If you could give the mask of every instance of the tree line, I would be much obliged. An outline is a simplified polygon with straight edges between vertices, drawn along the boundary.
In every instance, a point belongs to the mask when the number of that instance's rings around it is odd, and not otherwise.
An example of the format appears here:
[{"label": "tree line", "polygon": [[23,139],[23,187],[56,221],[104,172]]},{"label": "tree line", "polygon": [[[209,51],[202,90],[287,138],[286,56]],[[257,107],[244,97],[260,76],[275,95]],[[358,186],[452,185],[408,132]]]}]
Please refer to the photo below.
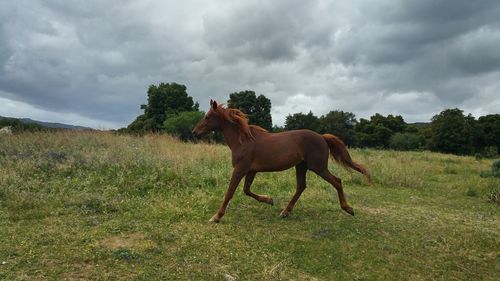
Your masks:
[{"label": "tree line", "polygon": [[[246,90],[229,94],[228,107],[241,109],[249,118],[249,123],[258,125],[270,131],[276,132],[299,129],[308,129],[321,133],[331,133],[340,137],[349,147],[359,147],[401,150],[426,150],[463,155],[472,155],[490,157],[497,156],[500,149],[500,114],[492,114],[475,118],[471,114],[465,115],[463,111],[457,108],[444,110],[432,117],[431,122],[427,123],[406,123],[402,116],[390,114],[386,116],[376,113],[368,119],[360,118],[359,121],[353,113],[340,110],[333,110],[321,116],[317,116],[311,111],[307,113],[294,113],[287,116],[284,126],[273,126],[271,115],[271,101],[263,95],[258,95],[253,91]],[[140,115],[126,128],[121,128],[120,132],[139,134],[150,132],[164,132],[175,135],[184,140],[192,140],[191,130],[198,121],[204,116],[204,112],[199,110],[199,104],[188,95],[186,86],[175,83],[162,83],[149,86],[147,93],[147,104],[140,105],[144,112]],[[216,134],[210,137],[216,141],[223,141],[221,134]]]}]

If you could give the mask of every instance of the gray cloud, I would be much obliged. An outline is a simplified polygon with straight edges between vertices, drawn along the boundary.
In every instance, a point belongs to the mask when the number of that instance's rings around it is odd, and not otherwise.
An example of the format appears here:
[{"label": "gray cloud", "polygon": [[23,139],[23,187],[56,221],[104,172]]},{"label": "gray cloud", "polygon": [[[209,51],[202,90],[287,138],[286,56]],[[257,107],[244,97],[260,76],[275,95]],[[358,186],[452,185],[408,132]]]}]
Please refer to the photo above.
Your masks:
[{"label": "gray cloud", "polygon": [[206,17],[204,23],[206,40],[209,46],[215,50],[218,56],[226,62],[233,62],[241,60],[258,61],[260,60],[267,64],[277,61],[285,61],[294,60],[297,55],[297,48],[307,34],[303,27],[313,20],[314,7],[317,1],[292,1],[281,0],[270,3],[265,1],[249,3],[239,2],[227,13],[220,15],[211,15]]},{"label": "gray cloud", "polygon": [[498,113],[500,102],[498,79],[500,75],[500,4],[496,1],[348,1],[344,2],[316,1],[220,1],[208,4],[200,0],[178,2],[172,1],[24,1],[0,2],[0,99],[9,102],[9,107],[0,108],[0,115],[12,114],[27,117],[36,109],[36,118],[61,118],[67,121],[115,127],[126,125],[140,112],[138,105],[145,102],[148,84],[173,81],[187,85],[189,93],[202,103],[202,109],[211,97],[225,102],[230,92],[251,89],[270,97],[273,105],[273,120],[281,124],[288,113],[313,110],[318,115],[334,109],[350,110],[360,117],[367,117],[376,112],[401,114],[409,121],[425,121],[445,107],[458,107],[476,114]]}]

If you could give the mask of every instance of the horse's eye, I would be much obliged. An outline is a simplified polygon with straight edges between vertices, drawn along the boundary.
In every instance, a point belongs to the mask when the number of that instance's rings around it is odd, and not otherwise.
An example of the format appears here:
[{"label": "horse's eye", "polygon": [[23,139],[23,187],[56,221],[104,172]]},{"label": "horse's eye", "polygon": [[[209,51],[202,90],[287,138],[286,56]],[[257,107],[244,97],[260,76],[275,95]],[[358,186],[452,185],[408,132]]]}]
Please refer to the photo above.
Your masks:
[{"label": "horse's eye", "polygon": [[203,119],[208,120],[209,119],[208,116],[204,116],[206,117]]}]

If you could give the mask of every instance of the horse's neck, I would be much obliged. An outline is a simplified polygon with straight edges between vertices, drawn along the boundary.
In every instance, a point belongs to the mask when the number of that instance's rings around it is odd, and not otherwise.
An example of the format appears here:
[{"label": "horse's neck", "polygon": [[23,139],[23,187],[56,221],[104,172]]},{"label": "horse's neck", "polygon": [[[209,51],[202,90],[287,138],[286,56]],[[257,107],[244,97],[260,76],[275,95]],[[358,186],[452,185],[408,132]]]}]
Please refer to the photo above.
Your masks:
[{"label": "horse's neck", "polygon": [[237,126],[229,123],[227,123],[222,127],[222,131],[226,143],[232,151],[233,151],[241,146],[240,140],[240,136],[241,132]]}]

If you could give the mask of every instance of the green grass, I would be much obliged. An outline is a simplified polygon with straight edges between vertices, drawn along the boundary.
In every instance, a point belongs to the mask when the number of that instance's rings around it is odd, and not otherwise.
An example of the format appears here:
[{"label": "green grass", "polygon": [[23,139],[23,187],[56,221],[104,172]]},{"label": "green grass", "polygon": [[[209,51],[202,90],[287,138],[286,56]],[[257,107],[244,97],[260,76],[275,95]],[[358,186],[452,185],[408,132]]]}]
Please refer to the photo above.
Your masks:
[{"label": "green grass", "polygon": [[272,195],[275,206],[262,204],[243,194],[240,187],[220,224],[209,224],[208,220],[217,210],[227,186],[231,171],[230,152],[227,146],[181,143],[167,136],[136,137],[90,132],[59,132],[55,133],[29,133],[0,137],[0,280],[122,279],[155,280],[223,280],[227,274],[240,280],[496,280],[500,269],[500,231],[499,206],[491,197],[493,190],[497,195],[500,178],[480,177],[480,172],[490,168],[492,161],[426,152],[404,152],[365,150],[351,150],[354,159],[368,166],[373,175],[375,186],[368,186],[359,174],[350,174],[331,162],[331,169],[343,179],[346,194],[357,215],[353,217],[340,210],[334,189],[312,173],[308,173],[308,186],[289,218],[281,219],[278,215],[293,194],[295,183],[294,171],[258,174],[252,189],[258,193]]}]

